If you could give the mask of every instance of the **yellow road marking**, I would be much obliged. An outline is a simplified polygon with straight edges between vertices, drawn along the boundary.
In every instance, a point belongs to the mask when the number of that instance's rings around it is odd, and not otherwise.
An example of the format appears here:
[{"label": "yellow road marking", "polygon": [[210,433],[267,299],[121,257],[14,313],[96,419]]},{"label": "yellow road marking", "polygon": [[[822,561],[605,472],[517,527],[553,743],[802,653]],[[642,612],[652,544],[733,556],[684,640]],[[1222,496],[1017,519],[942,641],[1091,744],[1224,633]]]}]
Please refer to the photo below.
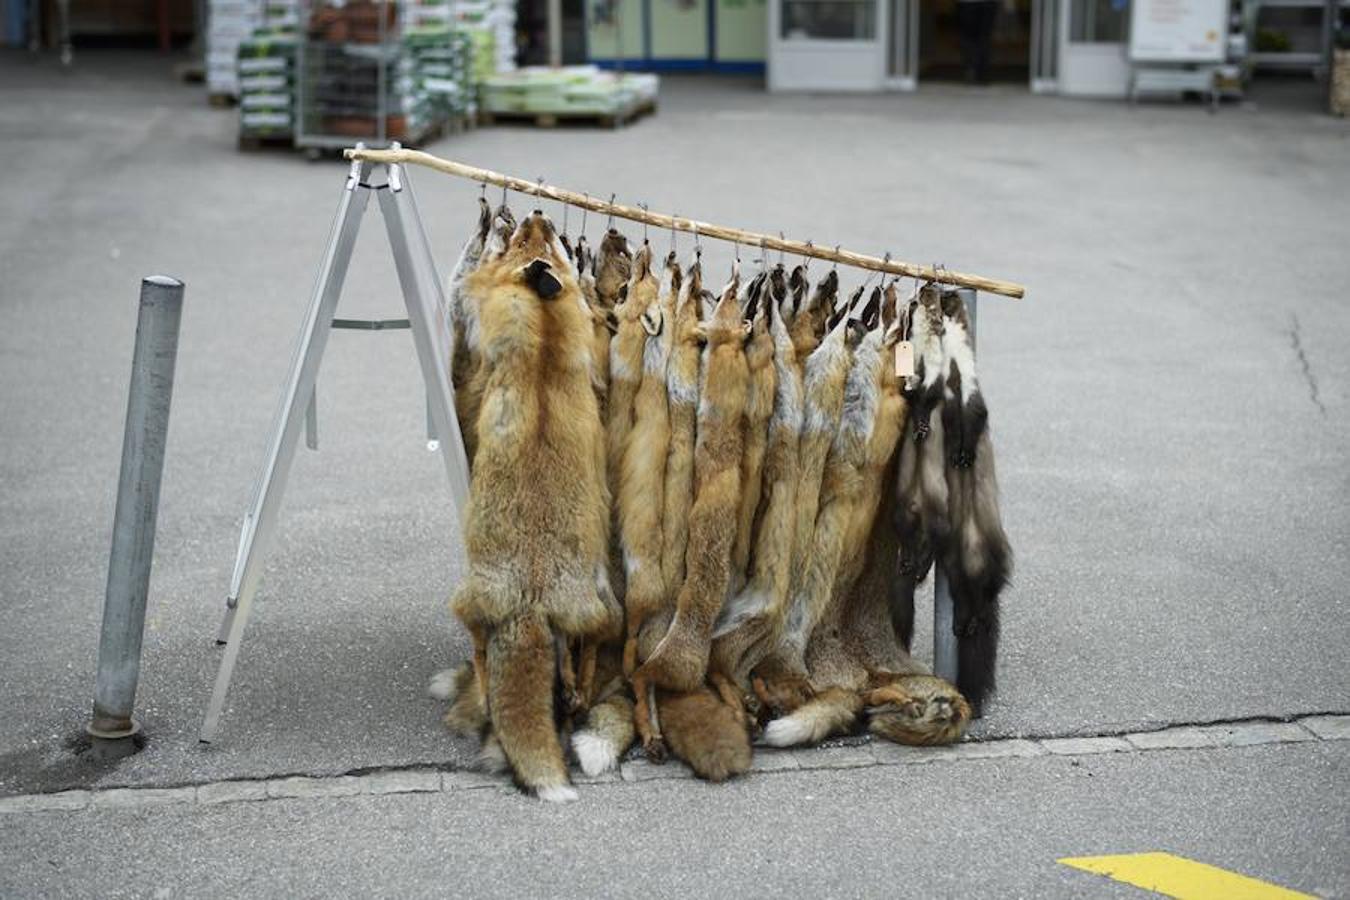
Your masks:
[{"label": "yellow road marking", "polygon": [[1180,900],[1300,900],[1312,896],[1213,866],[1163,852],[1083,857],[1067,857],[1056,860],[1061,864],[1096,874]]}]

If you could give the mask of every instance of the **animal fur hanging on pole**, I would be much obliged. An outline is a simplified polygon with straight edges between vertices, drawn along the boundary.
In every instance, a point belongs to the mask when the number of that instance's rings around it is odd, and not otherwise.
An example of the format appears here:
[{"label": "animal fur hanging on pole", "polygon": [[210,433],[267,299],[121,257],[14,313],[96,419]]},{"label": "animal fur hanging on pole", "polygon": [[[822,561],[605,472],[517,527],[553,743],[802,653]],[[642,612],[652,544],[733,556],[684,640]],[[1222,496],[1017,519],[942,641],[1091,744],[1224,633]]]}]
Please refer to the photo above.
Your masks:
[{"label": "animal fur hanging on pole", "polygon": [[[761,493],[754,528],[748,583],[726,605],[714,631],[713,665],[727,673],[742,691],[749,690],[749,673],[778,643],[784,622],[791,569],[799,473],[798,452],[802,422],[802,372],[788,327],[799,293],[782,289],[781,268],[772,275],[765,307],[772,346],[773,398],[761,473]],[[804,274],[793,273],[805,293]]]},{"label": "animal fur hanging on pole", "polygon": [[670,443],[665,469],[664,495],[666,512],[663,531],[662,574],[668,603],[672,605],[684,581],[689,509],[693,498],[693,472],[702,334],[700,313],[703,291],[701,262],[697,249],[680,286],[673,323],[672,344],[667,371],[667,386],[670,428]]},{"label": "animal fur hanging on pole", "polygon": [[[626,260],[626,241],[612,229],[602,243],[598,265],[597,292],[602,299],[609,296],[619,299],[615,308],[616,330],[609,346],[609,369],[610,379],[606,412],[606,451],[608,480],[612,495],[618,498],[622,473],[623,456],[633,421],[633,406],[642,378],[642,359],[646,338],[641,319],[649,304],[655,299],[658,285],[651,271],[651,247],[645,244],[631,261]],[[611,581],[622,597],[625,592],[626,579],[623,565],[619,517],[620,509],[616,503],[613,520],[614,545],[611,556]],[[617,274],[624,269],[626,261],[629,277],[626,283],[616,287]]]},{"label": "animal fur hanging on pole", "polygon": [[730,590],[737,593],[744,587],[753,543],[755,521],[762,491],[761,474],[766,450],[768,423],[773,411],[775,370],[773,366],[774,344],[769,328],[768,308],[771,303],[771,290],[768,273],[762,273],[753,279],[742,303],[743,317],[752,329],[744,347],[749,379],[745,408],[742,418],[741,498],[738,515],[738,529],[733,551]]},{"label": "animal fur hanging on pole", "polygon": [[694,476],[694,500],[690,510],[685,580],[677,598],[675,614],[668,629],[650,657],[637,668],[632,677],[638,732],[645,746],[660,754],[661,735],[651,716],[650,688],[694,692],[711,674],[707,670],[712,629],[726,596],[740,498],[741,424],[749,378],[743,348],[746,332],[737,298],[740,280],[736,269],[703,329],[706,343],[701,371]]},{"label": "animal fur hanging on pole", "polygon": [[520,785],[549,801],[574,799],[555,724],[555,685],[572,670],[566,640],[612,632],[617,608],[603,598],[609,502],[604,476],[598,465],[603,434],[591,382],[591,333],[589,316],[573,268],[548,219],[537,211],[520,224],[506,243],[494,239],[465,286],[478,311],[483,389],[477,429],[479,440],[464,531],[470,573],[454,597],[453,608],[474,639],[476,680],[483,687],[491,729]]},{"label": "animal fur hanging on pole", "polygon": [[472,466],[476,448],[475,424],[483,385],[476,377],[480,364],[478,317],[475,301],[466,290],[467,279],[479,266],[490,236],[495,231],[501,244],[516,227],[511,211],[503,205],[494,214],[486,200],[480,197],[478,228],[463,248],[449,280],[449,316],[452,329],[451,378],[456,408],[468,464]]},{"label": "animal fur hanging on pole", "polygon": [[908,321],[915,357],[915,374],[909,381],[910,415],[900,454],[897,488],[899,499],[895,513],[900,542],[893,626],[907,650],[912,642],[915,589],[932,567],[935,547],[944,544],[949,533],[946,482],[944,471],[941,414],[934,416],[942,401],[944,364],[942,343],[943,325],[939,293],[933,286],[921,288],[916,303],[910,307]]},{"label": "animal fur hanging on pole", "polygon": [[954,624],[958,645],[958,687],[970,699],[977,717],[987,696],[994,690],[999,628],[999,596],[1011,573],[1012,555],[1001,520],[992,443],[987,426],[988,410],[978,384],[967,310],[958,292],[945,292],[941,299],[943,321],[942,350],[945,363],[941,414],[946,464],[944,468],[949,535],[940,552],[954,604]]},{"label": "animal fur hanging on pole", "polygon": [[866,387],[878,394],[861,472],[858,498],[845,529],[842,555],[828,609],[812,633],[806,657],[814,698],[786,717],[771,722],[764,733],[765,742],[775,747],[811,743],[851,729],[866,706],[874,733],[906,744],[948,743],[960,737],[970,711],[956,690],[909,657],[890,628],[890,578],[898,543],[891,513],[894,505],[898,442],[908,415],[900,378],[892,364],[892,353],[901,331],[892,313],[896,299],[893,285],[887,292],[881,350],[875,358],[865,352],[874,335],[869,335],[855,357],[855,365],[872,366],[873,377]]},{"label": "animal fur hanging on pole", "polygon": [[[793,560],[787,616],[782,641],[757,668],[753,685],[758,698],[772,710],[792,710],[807,700],[811,692],[806,677],[804,654],[809,633],[807,626],[809,600],[805,590],[806,572],[811,560],[827,460],[835,440],[840,440],[839,425],[844,403],[844,391],[852,354],[850,342],[857,340],[858,332],[847,327],[847,317],[840,317],[805,362],[803,378],[803,417],[799,451],[798,491],[793,530]],[[810,315],[813,326],[818,313],[832,306],[838,283],[834,273],[830,273],[819,288]]]},{"label": "animal fur hanging on pole", "polygon": [[[667,370],[674,330],[675,294],[679,291],[681,274],[673,255],[665,263],[657,293],[648,299],[645,309],[624,309],[624,318],[636,313],[645,338],[640,357],[639,386],[632,405],[631,426],[626,437],[621,458],[617,500],[624,565],[627,582],[624,600],[627,628],[624,656],[626,669],[630,674],[636,666],[638,642],[643,625],[667,607],[666,586],[662,569],[663,530],[671,515],[666,513],[664,496],[671,431],[668,403]],[[631,288],[624,305],[639,303],[650,295],[645,281]],[[652,252],[649,244],[644,244],[636,258],[635,275],[647,264]]]}]

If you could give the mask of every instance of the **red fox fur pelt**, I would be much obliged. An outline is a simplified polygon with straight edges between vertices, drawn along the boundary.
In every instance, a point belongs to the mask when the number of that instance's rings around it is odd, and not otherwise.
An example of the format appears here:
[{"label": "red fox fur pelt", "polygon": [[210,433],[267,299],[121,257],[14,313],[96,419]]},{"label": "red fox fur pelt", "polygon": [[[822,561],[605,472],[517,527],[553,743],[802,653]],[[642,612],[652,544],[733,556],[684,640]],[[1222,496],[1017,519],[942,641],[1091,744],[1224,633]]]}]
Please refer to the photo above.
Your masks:
[{"label": "red fox fur pelt", "polygon": [[464,531],[470,573],[454,598],[453,608],[474,637],[479,680],[485,684],[490,723],[519,784],[548,800],[573,798],[554,722],[554,684],[559,665],[556,637],[583,637],[612,631],[615,611],[601,596],[610,500],[599,460],[603,434],[591,382],[591,322],[572,267],[547,218],[538,211],[520,224],[504,245],[490,248],[465,285],[478,311],[483,392],[475,429],[479,440]]}]

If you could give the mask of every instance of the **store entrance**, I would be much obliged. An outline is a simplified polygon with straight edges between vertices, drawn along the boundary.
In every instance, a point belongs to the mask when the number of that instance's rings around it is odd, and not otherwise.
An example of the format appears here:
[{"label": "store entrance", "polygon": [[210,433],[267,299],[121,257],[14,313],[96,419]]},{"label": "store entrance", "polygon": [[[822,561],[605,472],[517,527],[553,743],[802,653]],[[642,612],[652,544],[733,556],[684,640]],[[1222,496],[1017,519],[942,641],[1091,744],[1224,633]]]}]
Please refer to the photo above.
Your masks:
[{"label": "store entrance", "polygon": [[962,53],[962,30],[964,25],[973,32],[979,27],[979,16],[992,16],[992,22],[986,21],[990,36],[987,78],[991,82],[1028,84],[1030,70],[1032,0],[987,0],[973,3],[966,0],[937,0],[920,4],[919,81],[965,81],[974,79],[975,73],[967,70]]}]

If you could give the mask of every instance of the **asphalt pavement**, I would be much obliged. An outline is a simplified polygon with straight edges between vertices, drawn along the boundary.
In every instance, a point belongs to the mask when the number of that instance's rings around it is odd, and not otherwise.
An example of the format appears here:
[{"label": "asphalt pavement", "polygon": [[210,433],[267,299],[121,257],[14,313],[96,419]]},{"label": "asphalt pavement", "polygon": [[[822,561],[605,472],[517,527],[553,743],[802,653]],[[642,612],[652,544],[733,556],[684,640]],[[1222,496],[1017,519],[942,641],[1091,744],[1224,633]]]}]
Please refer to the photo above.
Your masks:
[{"label": "asphalt pavement", "polygon": [[[1139,107],[1031,96],[1017,89],[926,88],[914,96],[770,96],[743,80],[666,79],[659,115],[618,131],[491,127],[435,142],[427,150],[532,179],[619,198],[654,209],[1023,282],[1024,301],[987,297],[979,308],[980,369],[997,447],[1005,518],[1018,560],[1006,595],[999,692],[972,733],[980,739],[1098,735],[1192,723],[1350,712],[1350,311],[1346,307],[1345,260],[1350,245],[1350,125],[1321,115],[1292,91],[1257,92],[1255,102],[1216,113],[1177,103]],[[340,332],[333,335],[318,383],[320,451],[300,451],[218,742],[196,741],[220,651],[214,645],[239,529],[346,169],[285,153],[238,153],[234,113],[207,107],[200,89],[173,82],[168,63],[152,56],[82,53],[74,72],[0,54],[0,795],[408,768],[459,769],[474,749],[440,727],[438,704],[423,695],[426,678],[465,655],[468,644],[445,607],[463,563],[442,467],[424,445],[423,392],[407,332]],[[341,854],[384,826],[385,844],[412,876],[453,878],[454,855],[477,846],[535,859],[503,887],[541,890],[544,860],[570,859],[576,893],[595,892],[582,847],[631,843],[691,886],[784,885],[790,875],[823,894],[889,893],[910,882],[943,894],[943,876],[1005,878],[1008,896],[1074,892],[1090,876],[1060,869],[1053,854],[1171,844],[1217,863],[1250,861],[1276,827],[1346,838],[1345,749],[1276,747],[1105,761],[1098,778],[1048,761],[966,762],[963,769],[791,775],[716,788],[690,783],[600,787],[580,807],[584,814],[544,814],[514,799],[478,794],[467,806],[411,797],[134,815],[146,836],[203,835],[200,878],[223,876],[231,836],[249,835],[250,863],[199,892],[263,885],[285,848],[327,863],[295,872],[297,893],[318,892],[326,872],[348,887],[375,884],[360,854]],[[163,272],[188,283],[137,711],[148,745],[134,758],[116,764],[91,764],[79,738],[89,715],[139,278]],[[0,822],[5,848],[23,849],[25,866],[0,874],[0,894],[40,871],[78,881],[119,832],[96,811]],[[392,319],[403,313],[382,224],[372,205],[355,255],[340,313]],[[411,175],[443,274],[474,218],[475,186],[417,170]],[[1289,840],[1287,857],[1255,872],[1309,892],[1347,892],[1344,859]],[[720,870],[653,854],[660,835],[748,828]],[[1152,803],[1165,813],[1151,838],[1139,807],[1117,820],[1118,804]],[[849,850],[830,856],[812,835],[847,834]],[[731,248],[709,247],[710,267],[728,264]],[[55,867],[38,850],[68,847]]]}]

